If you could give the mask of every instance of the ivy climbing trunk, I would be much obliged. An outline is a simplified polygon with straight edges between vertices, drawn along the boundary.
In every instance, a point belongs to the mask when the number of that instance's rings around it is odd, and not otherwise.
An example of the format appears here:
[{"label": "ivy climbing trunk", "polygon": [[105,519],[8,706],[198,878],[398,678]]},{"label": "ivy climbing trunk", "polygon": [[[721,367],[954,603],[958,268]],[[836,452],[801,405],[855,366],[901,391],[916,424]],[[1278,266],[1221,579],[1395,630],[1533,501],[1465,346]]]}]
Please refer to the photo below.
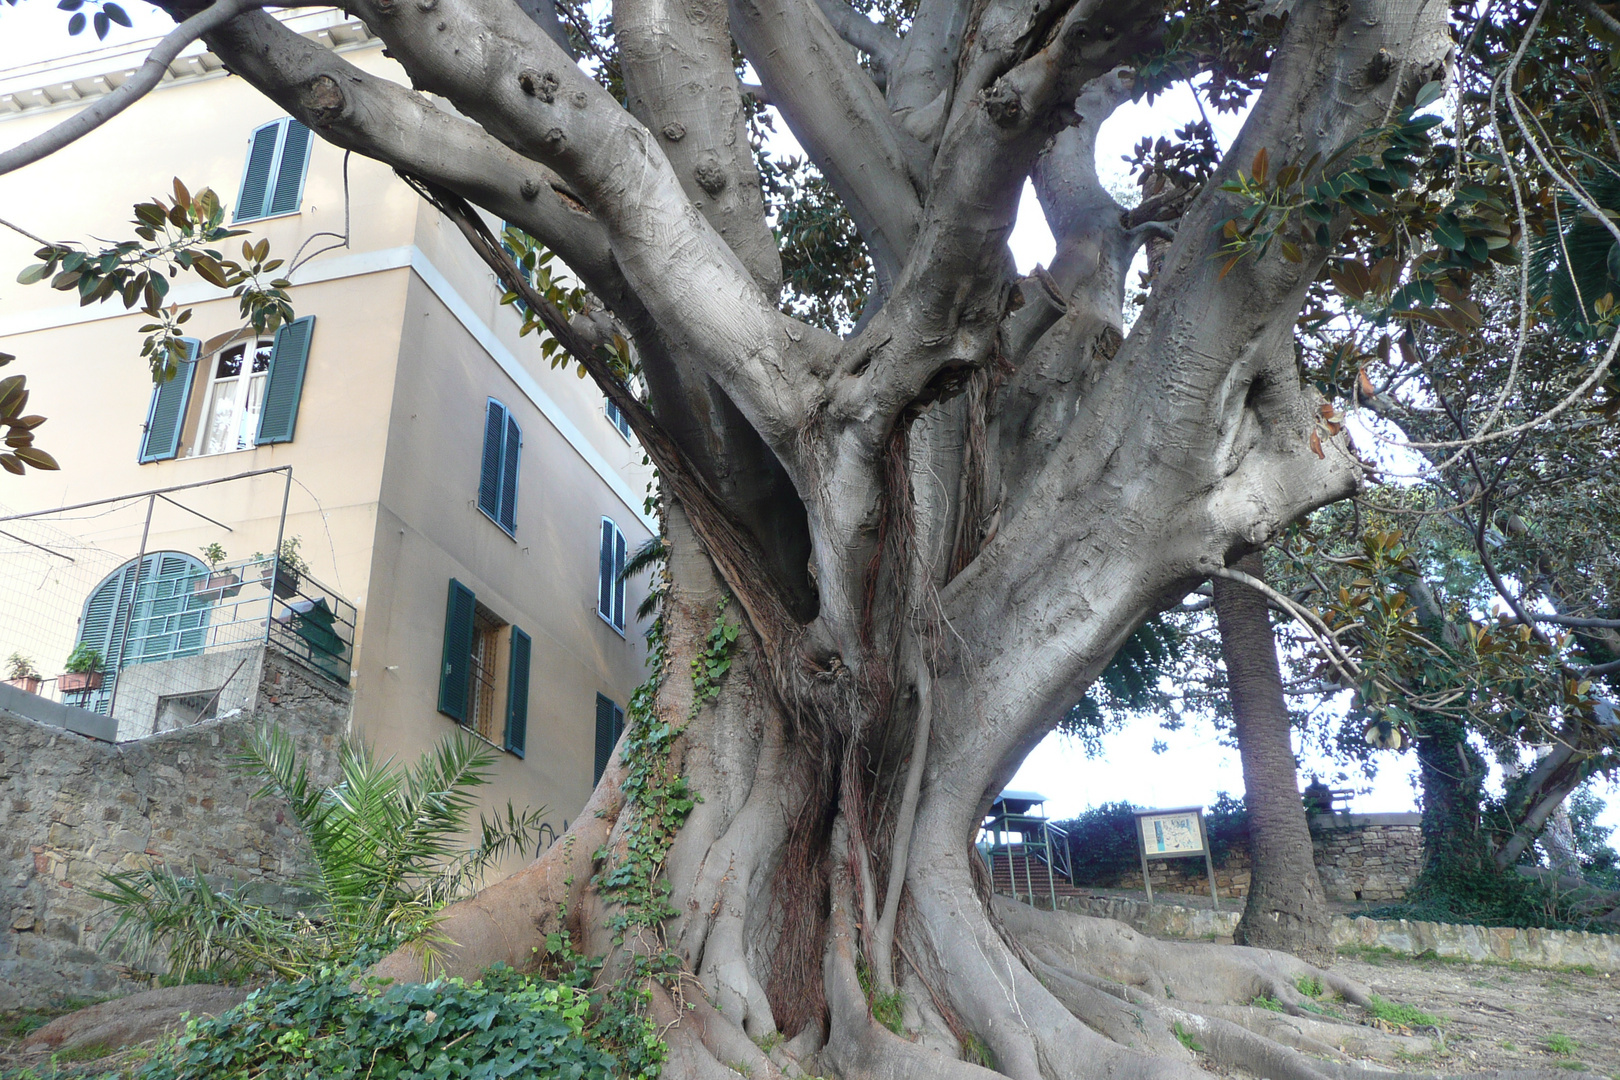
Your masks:
[{"label": "ivy climbing trunk", "polygon": [[[1291,744],[1291,725],[1266,597],[1242,583],[1218,577],[1213,580],[1214,601],[1244,779],[1252,862],[1250,891],[1234,937],[1237,943],[1285,950],[1317,964],[1332,960],[1331,919],[1314,857],[1309,825],[1298,787],[1297,767]],[[1237,562],[1233,568],[1264,581],[1262,554],[1251,551]]]}]

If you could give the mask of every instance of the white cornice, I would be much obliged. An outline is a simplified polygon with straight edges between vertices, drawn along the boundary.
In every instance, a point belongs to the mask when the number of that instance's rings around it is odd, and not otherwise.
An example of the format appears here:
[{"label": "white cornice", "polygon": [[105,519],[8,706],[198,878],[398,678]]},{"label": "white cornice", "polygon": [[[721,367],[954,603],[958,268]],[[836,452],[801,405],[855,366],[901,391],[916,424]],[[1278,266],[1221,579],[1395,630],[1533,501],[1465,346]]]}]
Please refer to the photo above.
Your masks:
[{"label": "white cornice", "polygon": [[[31,115],[58,109],[71,109],[111,91],[132,75],[160,39],[155,38],[103,48],[0,71],[0,122],[21,115]],[[363,23],[335,8],[282,10],[274,13],[277,18],[307,38],[338,52],[380,45]],[[222,62],[200,42],[194,42],[171,63],[159,88],[227,75]]]}]

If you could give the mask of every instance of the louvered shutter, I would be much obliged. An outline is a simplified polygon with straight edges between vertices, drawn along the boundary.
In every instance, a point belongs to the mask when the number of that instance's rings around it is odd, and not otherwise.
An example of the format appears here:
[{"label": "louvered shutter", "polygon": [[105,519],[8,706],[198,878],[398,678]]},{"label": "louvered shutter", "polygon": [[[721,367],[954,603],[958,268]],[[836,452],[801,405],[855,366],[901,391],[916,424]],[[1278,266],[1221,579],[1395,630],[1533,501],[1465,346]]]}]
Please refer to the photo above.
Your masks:
[{"label": "louvered shutter", "polygon": [[611,623],[613,611],[612,594],[613,540],[614,526],[608,518],[602,518],[601,523],[599,558],[599,586],[598,609],[600,615]]},{"label": "louvered shutter", "polygon": [[614,554],[613,577],[614,610],[613,619],[614,626],[622,631],[626,624],[625,610],[626,590],[623,575],[627,554],[625,537],[615,525],[614,530]]},{"label": "louvered shutter", "polygon": [[529,691],[532,644],[530,636],[514,625],[511,630],[511,640],[508,684],[505,749],[523,758],[525,752],[527,711]]},{"label": "louvered shutter", "polygon": [[521,442],[521,430],[508,413],[505,426],[505,442],[502,460],[498,524],[510,534],[515,535],[515,510]]},{"label": "louvered shutter", "polygon": [[256,443],[260,445],[293,441],[301,395],[306,371],[315,316],[309,315],[282,326],[276,333],[269,363]]},{"label": "louvered shutter", "polygon": [[438,707],[438,711],[452,717],[459,723],[466,723],[474,624],[475,594],[456,580],[451,578],[449,585]]},{"label": "louvered shutter", "polygon": [[299,208],[311,143],[311,131],[296,119],[289,119],[284,122],[285,128],[269,198],[266,214],[271,216],[293,212]]},{"label": "louvered shutter", "polygon": [[186,359],[178,363],[174,376],[154,386],[138,459],[141,464],[176,458],[188,406],[201,342],[194,339],[183,339],[187,348]]},{"label": "louvered shutter", "polygon": [[623,729],[623,711],[610,699],[598,692],[596,699],[595,759],[593,786],[601,780]]},{"label": "louvered shutter", "polygon": [[85,645],[99,652],[103,658],[104,684],[102,690],[91,693],[86,700],[77,702],[81,707],[105,714],[109,703],[111,683],[117,668],[117,643],[122,637],[127,621],[130,592],[134,583],[136,563],[132,561],[106,577],[92,592],[86,603],[75,645]]},{"label": "louvered shutter", "polygon": [[487,404],[478,499],[478,506],[485,514],[498,521],[501,499],[501,477],[503,458],[503,441],[507,418],[505,406],[493,399],[489,399]]},{"label": "louvered shutter", "polygon": [[193,593],[193,583],[208,573],[206,566],[191,556],[176,552],[160,552],[150,557],[141,575],[129,639],[123,648],[125,666],[197,654],[202,651],[206,630],[209,602]]},{"label": "louvered shutter", "polygon": [[233,220],[238,222],[256,219],[265,216],[268,196],[284,122],[276,121],[256,129],[252,135],[237,204]]}]

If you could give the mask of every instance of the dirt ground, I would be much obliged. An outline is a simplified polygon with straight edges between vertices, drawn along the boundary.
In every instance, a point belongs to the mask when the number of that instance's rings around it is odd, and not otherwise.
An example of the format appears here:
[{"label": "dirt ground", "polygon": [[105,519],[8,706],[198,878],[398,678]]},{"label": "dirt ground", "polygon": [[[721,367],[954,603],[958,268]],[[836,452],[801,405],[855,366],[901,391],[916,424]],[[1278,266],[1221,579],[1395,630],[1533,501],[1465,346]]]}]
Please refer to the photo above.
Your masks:
[{"label": "dirt ground", "polygon": [[1415,1006],[1446,1021],[1442,1026],[1444,1050],[1412,1060],[1411,1067],[1465,1073],[1485,1069],[1546,1069],[1552,1067],[1591,1071],[1620,1080],[1620,976],[1408,957],[1377,952],[1341,957],[1334,970],[1364,984],[1389,1001]]}]

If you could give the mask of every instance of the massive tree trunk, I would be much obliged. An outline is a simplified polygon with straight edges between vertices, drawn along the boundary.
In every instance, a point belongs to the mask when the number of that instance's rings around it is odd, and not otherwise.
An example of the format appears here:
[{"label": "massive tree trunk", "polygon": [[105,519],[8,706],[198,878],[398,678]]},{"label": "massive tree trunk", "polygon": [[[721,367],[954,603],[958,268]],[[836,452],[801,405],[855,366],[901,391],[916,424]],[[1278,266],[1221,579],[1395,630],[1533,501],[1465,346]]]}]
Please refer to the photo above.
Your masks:
[{"label": "massive tree trunk", "polygon": [[[664,480],[669,550],[661,662],[590,805],[540,862],[446,913],[449,971],[469,975],[500,959],[528,968],[560,925],[615,976],[643,972],[679,1078],[828,1070],[845,1077],[1190,1077],[1202,1074],[1184,1036],[1230,1067],[1281,1080],[1360,1077],[1344,1052],[1392,1053],[1401,1044],[1306,1018],[1293,981],[1308,973],[1360,1001],[1363,990],[1275,952],[1166,947],[1106,922],[992,903],[972,841],[989,801],[1145,617],[1311,509],[1353,492],[1361,467],[1296,370],[1292,327],[1327,249],[1243,259],[1223,273],[1218,226],[1242,205],[1217,185],[1265,151],[1275,163],[1325,155],[1387,116],[1445,68],[1445,7],[1414,0],[1301,0],[1291,6],[1263,90],[1214,182],[1179,215],[1149,302],[1128,335],[1121,317],[1130,256],[1163,221],[1133,226],[1096,180],[1094,134],[1131,84],[1116,66],[1152,47],[1165,19],[1157,5],[1101,0],[924,0],[902,41],[835,0],[615,0],[628,112],[511,0],[358,0],[348,8],[383,39],[420,94],[369,75],[254,11],[207,38],[228,65],[332,142],[397,166],[452,215],[516,292],[523,288],[460,199],[522,227],[566,260],[635,346],[648,394],[638,401],[593,348],[607,336],[524,297],[627,416]],[[875,264],[878,286],[858,331],[843,339],[782,314],[752,156],[745,152],[728,31],[848,210]],[[1019,280],[1005,246],[1026,177],[1034,180],[1059,242],[1052,270]],[[868,993],[901,1004],[902,1037],[874,1020]],[[717,673],[717,619],[739,627],[722,682]],[[409,978],[419,961],[398,954],[380,971]],[[1258,994],[1283,1002],[1289,1016],[1245,1007]]]},{"label": "massive tree trunk", "polygon": [[[1266,598],[1244,584],[1216,577],[1213,596],[1243,772],[1252,861],[1251,887],[1235,936],[1239,944],[1284,950],[1316,963],[1328,963],[1333,955],[1330,916],[1325,907],[1325,895],[1315,863],[1308,821],[1299,792],[1290,721]],[[1242,557],[1233,568],[1264,581],[1263,560],[1257,551]]]}]

